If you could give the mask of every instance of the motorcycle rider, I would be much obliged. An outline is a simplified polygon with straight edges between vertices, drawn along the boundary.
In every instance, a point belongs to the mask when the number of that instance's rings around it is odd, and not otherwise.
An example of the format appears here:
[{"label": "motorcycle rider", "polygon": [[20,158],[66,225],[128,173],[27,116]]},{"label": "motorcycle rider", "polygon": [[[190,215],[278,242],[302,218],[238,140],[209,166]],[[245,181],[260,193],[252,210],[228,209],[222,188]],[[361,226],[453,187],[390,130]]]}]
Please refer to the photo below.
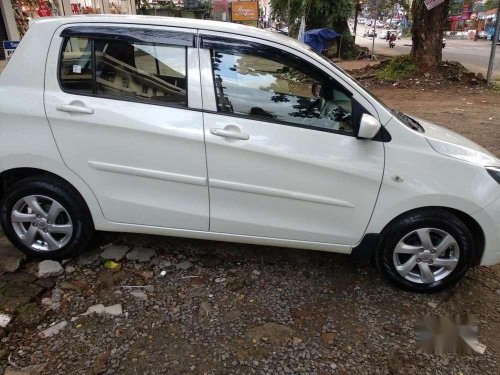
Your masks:
[{"label": "motorcycle rider", "polygon": [[389,45],[392,49],[395,45],[395,42],[397,38],[395,34],[393,33],[392,33],[389,38]]}]

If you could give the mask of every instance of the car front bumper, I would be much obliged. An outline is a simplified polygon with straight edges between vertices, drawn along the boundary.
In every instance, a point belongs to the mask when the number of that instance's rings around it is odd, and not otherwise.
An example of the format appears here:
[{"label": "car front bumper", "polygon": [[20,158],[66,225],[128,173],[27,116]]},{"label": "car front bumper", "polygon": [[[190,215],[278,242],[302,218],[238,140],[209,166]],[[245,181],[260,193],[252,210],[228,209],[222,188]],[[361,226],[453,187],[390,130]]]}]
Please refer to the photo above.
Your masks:
[{"label": "car front bumper", "polygon": [[500,197],[483,209],[473,214],[472,217],[479,223],[483,230],[485,238],[485,246],[482,258],[480,264],[486,266],[500,263]]}]

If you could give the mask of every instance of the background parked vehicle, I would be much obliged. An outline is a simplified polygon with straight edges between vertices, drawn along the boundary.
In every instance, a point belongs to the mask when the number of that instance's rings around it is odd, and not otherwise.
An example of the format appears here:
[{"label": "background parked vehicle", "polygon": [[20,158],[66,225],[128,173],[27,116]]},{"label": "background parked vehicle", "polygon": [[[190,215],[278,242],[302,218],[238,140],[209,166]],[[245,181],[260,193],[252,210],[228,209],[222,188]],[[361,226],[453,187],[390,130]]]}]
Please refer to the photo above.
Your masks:
[{"label": "background parked vehicle", "polygon": [[402,35],[401,31],[400,31],[396,29],[388,29],[390,30],[385,30],[380,32],[379,34],[379,38],[387,40],[390,35],[395,34],[397,37],[397,39],[400,39]]},{"label": "background parked vehicle", "polygon": [[365,31],[363,35],[365,37],[372,38],[377,36],[377,33],[372,30],[374,29],[369,29],[365,30]]}]

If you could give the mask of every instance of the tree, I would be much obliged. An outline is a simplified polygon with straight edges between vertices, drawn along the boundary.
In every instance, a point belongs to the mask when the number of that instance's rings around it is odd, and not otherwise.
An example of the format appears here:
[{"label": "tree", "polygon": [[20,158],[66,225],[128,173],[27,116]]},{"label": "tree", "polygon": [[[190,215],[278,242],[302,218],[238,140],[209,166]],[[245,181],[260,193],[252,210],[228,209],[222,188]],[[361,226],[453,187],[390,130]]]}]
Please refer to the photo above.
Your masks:
[{"label": "tree", "polygon": [[499,5],[499,0],[486,0],[484,4],[484,9],[485,11],[493,9],[496,9]]},{"label": "tree", "polygon": [[416,63],[417,69],[421,71],[435,68],[442,62],[442,40],[444,31],[444,27],[448,14],[450,0],[444,0],[444,2],[428,11],[423,0],[414,0],[412,4],[412,14],[413,18],[412,35],[412,47],[411,54]]},{"label": "tree", "polygon": [[292,31],[292,36],[297,34],[301,18],[305,13],[307,29],[322,28],[329,28],[334,29],[337,33],[342,33],[349,30],[347,22],[348,18],[352,16],[354,9],[354,4],[353,0],[337,0],[333,1],[329,0],[271,0],[272,16],[278,19],[289,22],[289,26]]},{"label": "tree", "polygon": [[297,36],[300,24],[300,20],[304,14],[306,18],[306,30],[318,28],[329,28],[334,30],[342,35],[342,52],[349,51],[353,46],[353,39],[347,21],[354,13],[354,0],[271,0],[272,13],[272,17],[288,22],[292,36]]}]

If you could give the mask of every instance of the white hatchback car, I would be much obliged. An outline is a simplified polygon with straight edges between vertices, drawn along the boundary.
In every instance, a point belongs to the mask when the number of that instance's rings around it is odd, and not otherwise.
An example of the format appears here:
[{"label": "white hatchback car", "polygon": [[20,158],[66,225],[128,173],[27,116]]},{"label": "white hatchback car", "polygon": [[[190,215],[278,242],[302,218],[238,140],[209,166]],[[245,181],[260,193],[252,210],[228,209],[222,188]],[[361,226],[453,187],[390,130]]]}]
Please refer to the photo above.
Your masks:
[{"label": "white hatchback car", "polygon": [[1,224],[8,238],[26,254],[49,258],[69,257],[87,246],[95,230],[146,233],[319,250],[349,254],[368,261],[373,259],[387,277],[401,287],[416,291],[435,291],[457,282],[472,265],[491,265],[500,261],[500,160],[472,142],[444,128],[386,108],[345,73],[301,43],[282,35],[245,26],[200,20],[131,16],[103,16],[47,19],[34,22],[0,77],[0,140]]}]

